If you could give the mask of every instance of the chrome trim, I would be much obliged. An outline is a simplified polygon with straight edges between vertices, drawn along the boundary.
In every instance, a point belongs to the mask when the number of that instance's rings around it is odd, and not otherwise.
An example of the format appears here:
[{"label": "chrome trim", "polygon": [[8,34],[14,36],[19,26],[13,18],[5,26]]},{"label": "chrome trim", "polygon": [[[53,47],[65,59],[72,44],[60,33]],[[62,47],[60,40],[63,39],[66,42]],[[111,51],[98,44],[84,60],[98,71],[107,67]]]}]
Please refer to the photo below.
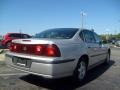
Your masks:
[{"label": "chrome trim", "polygon": [[57,64],[70,62],[74,61],[76,59],[65,59],[67,60],[62,60],[50,61],[44,61],[32,60],[32,62],[35,62],[48,64]]},{"label": "chrome trim", "polygon": [[103,53],[99,54],[92,55],[89,57],[93,57],[106,54],[108,53]]},{"label": "chrome trim", "polygon": [[[57,64],[70,62],[74,61],[76,59],[70,59],[60,60],[48,61],[43,61],[34,59],[26,58],[24,59],[28,59],[32,61],[33,62],[41,63],[48,64]],[[10,58],[14,57],[14,56],[6,54],[6,57],[10,57]],[[20,57],[23,58],[25,57]],[[15,57],[17,57],[16,55]]]}]

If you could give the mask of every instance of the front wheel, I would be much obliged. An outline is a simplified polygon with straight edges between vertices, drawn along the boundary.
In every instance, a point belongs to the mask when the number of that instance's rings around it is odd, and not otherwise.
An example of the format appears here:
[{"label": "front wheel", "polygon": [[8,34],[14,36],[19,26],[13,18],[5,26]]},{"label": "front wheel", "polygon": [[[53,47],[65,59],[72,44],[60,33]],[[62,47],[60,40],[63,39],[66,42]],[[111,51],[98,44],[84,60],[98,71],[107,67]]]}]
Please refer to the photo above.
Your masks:
[{"label": "front wheel", "polygon": [[87,65],[85,61],[81,60],[78,64],[78,65],[75,71],[75,75],[74,76],[76,80],[81,82],[82,81],[83,81],[86,75],[87,69]]}]

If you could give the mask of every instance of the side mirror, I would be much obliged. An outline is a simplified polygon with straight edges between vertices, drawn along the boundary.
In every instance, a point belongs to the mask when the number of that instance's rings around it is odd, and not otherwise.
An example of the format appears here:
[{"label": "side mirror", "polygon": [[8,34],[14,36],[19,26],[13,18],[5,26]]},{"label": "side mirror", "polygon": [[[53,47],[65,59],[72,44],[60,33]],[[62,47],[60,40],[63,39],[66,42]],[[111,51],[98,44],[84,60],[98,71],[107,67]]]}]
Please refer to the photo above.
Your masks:
[{"label": "side mirror", "polygon": [[97,44],[102,45],[102,41],[96,41],[96,43],[99,43]]}]

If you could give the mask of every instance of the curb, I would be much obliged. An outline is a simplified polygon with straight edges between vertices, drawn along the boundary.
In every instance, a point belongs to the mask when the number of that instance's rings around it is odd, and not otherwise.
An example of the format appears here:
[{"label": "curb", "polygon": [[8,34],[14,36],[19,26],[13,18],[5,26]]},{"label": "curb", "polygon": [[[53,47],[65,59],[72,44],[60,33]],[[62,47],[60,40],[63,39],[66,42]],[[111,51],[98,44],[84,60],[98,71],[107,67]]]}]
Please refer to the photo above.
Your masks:
[{"label": "curb", "polygon": [[10,49],[0,49],[0,54],[1,54],[9,50]]},{"label": "curb", "polygon": [[120,47],[116,46],[113,47],[118,48],[120,48]]},{"label": "curb", "polygon": [[0,49],[0,65],[4,63],[5,59],[5,54],[8,49]]},{"label": "curb", "polygon": [[10,73],[3,73],[1,74],[0,72],[0,76],[13,76],[20,75],[18,76],[24,75],[28,75],[28,73],[19,72],[21,73],[19,73],[14,72]]},{"label": "curb", "polygon": [[4,50],[2,49],[0,49],[0,54],[2,54]]}]

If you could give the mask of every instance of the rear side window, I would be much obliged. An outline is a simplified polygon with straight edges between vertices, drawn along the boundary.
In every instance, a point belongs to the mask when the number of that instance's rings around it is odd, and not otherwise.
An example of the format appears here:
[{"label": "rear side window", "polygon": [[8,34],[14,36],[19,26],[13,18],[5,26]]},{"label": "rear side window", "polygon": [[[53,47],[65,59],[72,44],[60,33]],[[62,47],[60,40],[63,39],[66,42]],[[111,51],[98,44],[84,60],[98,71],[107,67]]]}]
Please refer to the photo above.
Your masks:
[{"label": "rear side window", "polygon": [[13,37],[12,38],[16,36],[14,34],[10,34],[9,37]]},{"label": "rear side window", "polygon": [[90,43],[95,43],[95,39],[92,31],[87,30],[83,30],[83,34],[85,39],[85,42]]},{"label": "rear side window", "polygon": [[79,35],[82,40],[84,41],[84,36],[82,30]]}]

